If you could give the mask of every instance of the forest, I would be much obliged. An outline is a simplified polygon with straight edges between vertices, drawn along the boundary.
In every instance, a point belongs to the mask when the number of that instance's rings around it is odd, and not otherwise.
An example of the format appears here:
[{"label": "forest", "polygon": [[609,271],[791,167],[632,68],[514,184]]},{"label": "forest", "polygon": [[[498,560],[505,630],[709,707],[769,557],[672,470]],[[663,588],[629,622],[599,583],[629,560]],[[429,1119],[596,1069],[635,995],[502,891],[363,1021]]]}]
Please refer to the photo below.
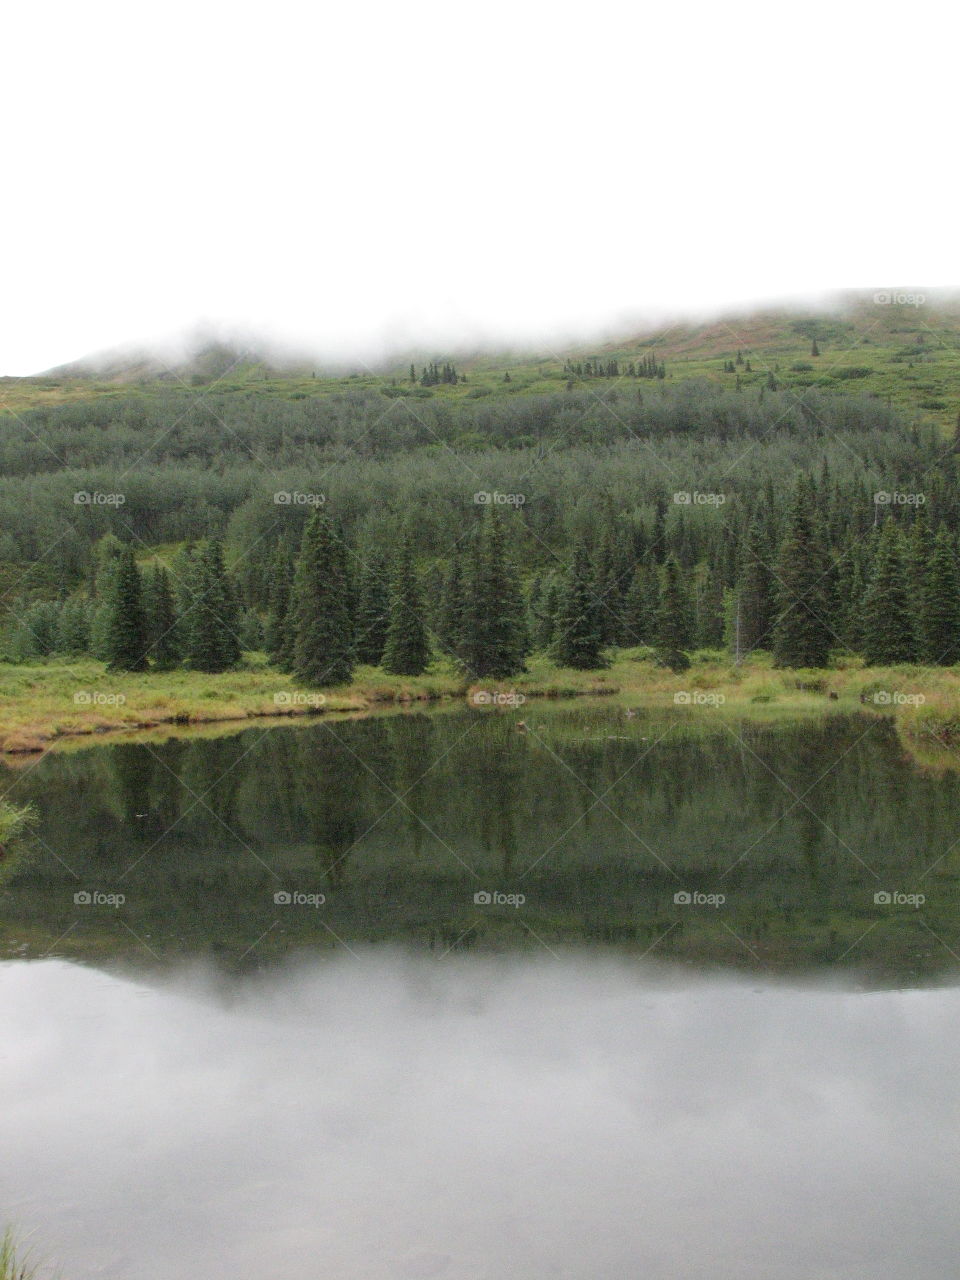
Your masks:
[{"label": "forest", "polygon": [[452,364],[433,363],[411,385],[328,395],[133,393],[32,410],[5,418],[0,445],[0,565],[4,607],[0,657],[13,662],[92,653],[117,669],[227,670],[254,649],[310,685],[345,683],[359,663],[414,676],[445,656],[474,676],[510,677],[537,651],[575,669],[601,669],[614,649],[648,646],[665,666],[681,671],[697,649],[725,649],[737,657],[770,650],[781,667],[823,667],[839,654],[860,654],[868,664],[952,664],[960,658],[960,499],[954,443],[876,397],[758,387],[731,390],[701,379],[669,384],[648,369],[602,387],[536,395],[484,394],[452,401],[420,398],[424,385],[461,378]]}]

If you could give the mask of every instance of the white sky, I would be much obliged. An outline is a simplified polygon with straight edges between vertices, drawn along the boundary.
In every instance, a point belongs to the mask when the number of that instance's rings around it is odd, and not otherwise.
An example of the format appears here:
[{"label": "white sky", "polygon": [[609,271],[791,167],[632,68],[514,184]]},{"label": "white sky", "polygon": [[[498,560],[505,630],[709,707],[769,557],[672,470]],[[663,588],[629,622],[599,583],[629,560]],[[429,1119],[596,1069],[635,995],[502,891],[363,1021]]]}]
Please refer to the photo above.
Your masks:
[{"label": "white sky", "polygon": [[241,326],[336,355],[363,355],[416,340],[446,350],[481,337],[506,342],[622,327],[625,315],[675,313],[852,287],[955,285],[955,46],[946,9],[885,3],[717,4],[516,3],[348,5],[173,3],[151,6],[93,0],[83,4],[17,5],[4,16],[3,163],[0,373],[26,374],[112,346],[148,341],[209,321]]}]

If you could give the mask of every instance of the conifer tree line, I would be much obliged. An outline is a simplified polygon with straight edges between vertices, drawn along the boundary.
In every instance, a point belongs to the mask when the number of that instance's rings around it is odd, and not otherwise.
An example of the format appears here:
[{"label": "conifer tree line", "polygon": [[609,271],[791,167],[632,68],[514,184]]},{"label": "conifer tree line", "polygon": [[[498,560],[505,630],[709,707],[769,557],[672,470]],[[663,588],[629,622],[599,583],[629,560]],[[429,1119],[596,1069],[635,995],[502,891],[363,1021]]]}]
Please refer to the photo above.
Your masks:
[{"label": "conifer tree line", "polygon": [[662,380],[666,378],[666,364],[648,353],[640,359],[622,363],[615,358],[604,360],[597,358],[592,358],[582,361],[565,360],[563,371],[568,376],[586,379],[593,378],[653,378]]},{"label": "conifer tree line", "polygon": [[418,383],[423,387],[431,387],[439,385],[456,385],[461,382],[466,382],[466,375],[460,375],[453,364],[449,362],[445,362],[441,365],[436,362],[422,367],[421,372],[418,378],[414,364],[410,364],[409,379],[411,383]]},{"label": "conifer tree line", "polygon": [[451,659],[473,678],[505,679],[522,671],[531,652],[546,653],[563,667],[601,669],[616,649],[646,646],[663,665],[682,671],[696,649],[723,650],[738,660],[766,650],[784,667],[824,667],[837,653],[861,654],[868,665],[960,663],[960,562],[957,530],[941,520],[934,529],[922,504],[900,509],[872,502],[868,523],[849,506],[825,469],[818,478],[801,475],[785,511],[774,500],[740,505],[694,532],[676,506],[660,495],[647,524],[627,526],[609,505],[561,553],[522,572],[514,552],[524,516],[482,507],[444,557],[423,557],[410,530],[392,541],[356,542],[326,510],[315,509],[298,540],[286,535],[275,540],[266,559],[267,598],[251,599],[240,577],[227,571],[223,546],[217,539],[185,546],[167,569],[157,561],[140,569],[131,546],[109,536],[101,541],[87,594],[32,605],[22,617],[32,656],[92,654],[119,670],[190,668],[217,673],[238,664],[244,650],[265,649],[273,664],[316,686],[344,684],[361,664],[415,677],[437,659]]}]

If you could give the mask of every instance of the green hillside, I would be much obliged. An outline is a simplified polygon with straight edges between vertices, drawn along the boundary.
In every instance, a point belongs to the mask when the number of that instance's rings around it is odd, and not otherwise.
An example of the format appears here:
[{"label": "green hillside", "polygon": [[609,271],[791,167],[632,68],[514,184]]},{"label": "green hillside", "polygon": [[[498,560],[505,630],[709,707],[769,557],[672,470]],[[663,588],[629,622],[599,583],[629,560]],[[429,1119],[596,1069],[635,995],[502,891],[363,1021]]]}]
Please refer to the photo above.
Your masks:
[{"label": "green hillside", "polygon": [[[253,349],[208,341],[188,358],[166,365],[151,353],[98,363],[86,360],[33,377],[0,379],[0,409],[16,411],[69,401],[189,389],[201,396],[214,388],[219,395],[255,391],[293,400],[350,391],[374,390],[390,396],[426,399],[479,399],[495,393],[519,396],[589,386],[603,387],[628,378],[629,363],[651,357],[664,365],[665,382],[705,377],[730,388],[765,385],[801,389],[811,387],[876,396],[911,409],[952,428],[960,408],[960,301],[930,295],[921,302],[873,300],[915,295],[854,294],[820,311],[770,309],[697,323],[670,323],[619,338],[571,349],[505,353],[420,352],[391,366],[330,373],[301,356],[288,360]],[[457,384],[421,385],[423,369],[433,361],[454,363],[459,377]],[[592,376],[576,370],[588,361],[606,365],[615,360],[617,373]],[[412,361],[418,380],[409,378]]]}]

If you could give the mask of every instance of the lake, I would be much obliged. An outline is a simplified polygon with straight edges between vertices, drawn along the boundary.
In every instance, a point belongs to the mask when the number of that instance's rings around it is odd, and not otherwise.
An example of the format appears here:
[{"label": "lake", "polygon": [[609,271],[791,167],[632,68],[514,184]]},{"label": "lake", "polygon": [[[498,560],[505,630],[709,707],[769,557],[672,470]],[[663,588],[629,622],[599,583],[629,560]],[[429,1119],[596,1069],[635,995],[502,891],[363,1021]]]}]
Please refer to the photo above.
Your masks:
[{"label": "lake", "polygon": [[87,748],[3,768],[2,790],[39,811],[35,841],[0,862],[0,1150],[0,1208],[69,1279],[216,1280],[252,1275],[318,1279],[564,1277],[940,1278],[955,1269],[960,1158],[958,860],[960,791],[955,771],[918,768],[887,721],[864,715],[749,724],[708,708],[632,717],[599,701],[510,711],[452,709]]}]

